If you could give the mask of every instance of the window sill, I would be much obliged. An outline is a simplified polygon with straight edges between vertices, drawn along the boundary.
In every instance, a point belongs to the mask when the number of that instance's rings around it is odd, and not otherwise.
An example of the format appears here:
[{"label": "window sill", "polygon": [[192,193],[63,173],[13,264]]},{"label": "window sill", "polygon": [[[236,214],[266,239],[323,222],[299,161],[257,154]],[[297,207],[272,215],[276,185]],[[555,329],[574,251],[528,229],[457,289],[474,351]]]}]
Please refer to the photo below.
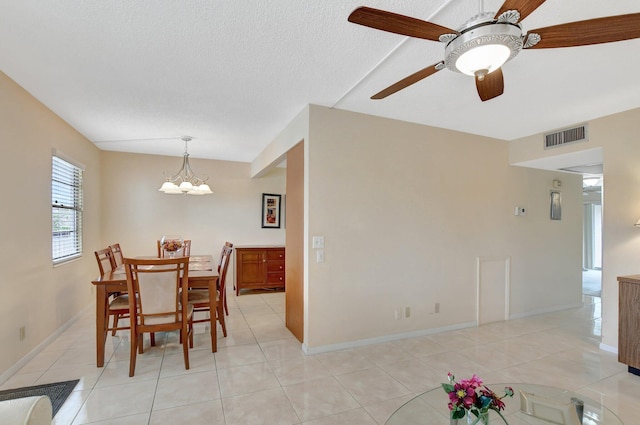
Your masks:
[{"label": "window sill", "polygon": [[82,255],[80,253],[79,255],[62,260],[56,261],[52,263],[53,268],[55,268],[71,263],[76,262],[82,259]]}]

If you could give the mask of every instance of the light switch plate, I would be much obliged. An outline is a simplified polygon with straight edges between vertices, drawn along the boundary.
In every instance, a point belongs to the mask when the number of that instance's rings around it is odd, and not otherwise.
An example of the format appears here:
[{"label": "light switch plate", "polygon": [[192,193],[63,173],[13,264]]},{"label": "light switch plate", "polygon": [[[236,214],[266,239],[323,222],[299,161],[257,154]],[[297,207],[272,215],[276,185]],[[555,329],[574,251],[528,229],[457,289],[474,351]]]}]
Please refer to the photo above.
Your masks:
[{"label": "light switch plate", "polygon": [[324,237],[322,236],[314,236],[312,240],[312,244],[314,249],[323,249],[324,247]]}]

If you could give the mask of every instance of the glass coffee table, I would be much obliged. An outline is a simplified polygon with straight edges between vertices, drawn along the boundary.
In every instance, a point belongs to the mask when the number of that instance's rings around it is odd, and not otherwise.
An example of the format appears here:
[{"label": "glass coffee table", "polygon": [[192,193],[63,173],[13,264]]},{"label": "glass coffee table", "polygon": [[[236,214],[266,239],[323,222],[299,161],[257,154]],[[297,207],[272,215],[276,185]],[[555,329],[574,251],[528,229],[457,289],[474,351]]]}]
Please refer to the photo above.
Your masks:
[{"label": "glass coffee table", "polygon": [[[511,398],[507,397],[503,399],[506,405],[506,409],[501,412],[510,425],[624,425],[618,416],[599,402],[574,392],[558,388],[532,384],[510,384],[499,383],[485,385],[498,394],[502,394],[504,387],[509,386],[513,388],[515,395]],[[441,387],[437,387],[410,400],[395,411],[387,420],[386,425],[450,425],[450,415],[447,407],[448,399],[447,395]],[[504,425],[503,421],[496,412],[490,411],[490,425]],[[466,419],[458,421],[458,425],[466,425]],[[582,423],[578,419],[580,410],[582,414]]]}]

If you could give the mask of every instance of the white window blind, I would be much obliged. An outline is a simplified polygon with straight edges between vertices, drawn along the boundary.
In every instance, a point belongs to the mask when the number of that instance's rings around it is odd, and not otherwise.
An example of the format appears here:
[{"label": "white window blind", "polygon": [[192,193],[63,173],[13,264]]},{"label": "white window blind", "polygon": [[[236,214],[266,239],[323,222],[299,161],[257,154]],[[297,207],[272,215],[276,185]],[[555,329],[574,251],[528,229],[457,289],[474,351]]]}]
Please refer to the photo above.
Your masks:
[{"label": "white window blind", "polygon": [[82,184],[83,170],[76,166],[56,156],[53,156],[52,166],[52,259],[54,264],[63,262],[78,257],[82,254]]}]

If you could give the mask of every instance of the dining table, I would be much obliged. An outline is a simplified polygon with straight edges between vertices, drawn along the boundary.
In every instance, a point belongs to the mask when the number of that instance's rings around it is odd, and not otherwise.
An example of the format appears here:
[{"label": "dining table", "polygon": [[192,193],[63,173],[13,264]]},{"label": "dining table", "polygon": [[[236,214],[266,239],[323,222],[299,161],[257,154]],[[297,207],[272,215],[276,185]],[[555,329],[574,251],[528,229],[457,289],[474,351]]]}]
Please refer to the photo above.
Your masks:
[{"label": "dining table", "polygon": [[[98,367],[104,367],[105,348],[108,332],[108,314],[107,310],[110,294],[127,292],[127,281],[124,266],[121,265],[91,281],[96,289],[96,362]],[[218,276],[217,267],[214,263],[212,255],[191,255],[189,259],[188,288],[204,288],[209,290],[209,300],[216,300],[217,282]],[[217,332],[216,319],[212,318],[210,327],[212,352],[217,352]],[[216,314],[213,307],[210,314]],[[154,257],[135,257],[139,258],[156,258]]]}]

